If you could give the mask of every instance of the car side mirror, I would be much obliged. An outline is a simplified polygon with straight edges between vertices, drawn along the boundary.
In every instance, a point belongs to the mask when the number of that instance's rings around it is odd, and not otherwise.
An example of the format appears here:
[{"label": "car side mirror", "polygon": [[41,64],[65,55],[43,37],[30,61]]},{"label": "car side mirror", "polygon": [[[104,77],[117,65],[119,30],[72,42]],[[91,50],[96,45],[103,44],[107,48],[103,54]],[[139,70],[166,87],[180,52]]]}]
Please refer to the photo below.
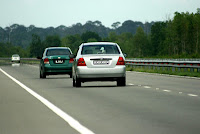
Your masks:
[{"label": "car side mirror", "polygon": [[42,59],[42,57],[41,56],[37,56],[37,59]]},{"label": "car side mirror", "polygon": [[70,58],[75,58],[75,55],[74,54],[70,54],[69,57]]}]

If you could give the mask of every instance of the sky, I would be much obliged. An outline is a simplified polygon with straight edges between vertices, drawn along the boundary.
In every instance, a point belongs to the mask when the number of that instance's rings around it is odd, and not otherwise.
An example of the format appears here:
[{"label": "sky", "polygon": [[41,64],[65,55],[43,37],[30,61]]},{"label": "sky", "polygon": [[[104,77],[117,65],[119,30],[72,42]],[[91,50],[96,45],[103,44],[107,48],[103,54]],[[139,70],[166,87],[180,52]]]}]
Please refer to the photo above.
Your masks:
[{"label": "sky", "polygon": [[57,27],[61,25],[64,25],[68,27],[72,26],[74,24],[79,23],[84,24],[88,21],[93,21],[100,20],[104,26],[109,27],[115,22],[120,22],[122,23],[127,20],[146,22],[157,21],[164,21],[173,18],[175,12],[183,12],[196,13],[198,8],[200,8],[200,0],[0,0],[0,27],[4,28],[13,24],[18,24],[23,25],[27,27],[31,25],[35,25],[37,27],[44,27],[42,28],[51,27]]}]

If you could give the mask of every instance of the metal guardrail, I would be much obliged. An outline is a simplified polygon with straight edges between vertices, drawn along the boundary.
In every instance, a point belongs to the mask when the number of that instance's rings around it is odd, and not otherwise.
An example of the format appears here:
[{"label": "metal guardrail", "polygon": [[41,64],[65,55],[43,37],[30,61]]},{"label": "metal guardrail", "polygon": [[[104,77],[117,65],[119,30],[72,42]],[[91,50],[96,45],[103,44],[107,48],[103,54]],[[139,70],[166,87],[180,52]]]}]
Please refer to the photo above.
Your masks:
[{"label": "metal guardrail", "polygon": [[[34,58],[20,58],[20,60],[38,60],[40,59]],[[0,60],[11,60],[11,58],[1,58],[0,56]]]},{"label": "metal guardrail", "polygon": [[194,69],[197,69],[197,72],[200,72],[200,59],[193,60],[183,59],[185,60],[169,59],[156,59],[156,60],[151,59],[145,60],[147,59],[127,59],[126,61],[126,65],[129,65],[133,67],[143,67],[151,69],[156,69],[160,70],[162,68],[164,71],[167,67],[167,71],[168,70],[172,69],[172,71],[176,71],[176,67],[178,71],[180,71],[182,67],[183,69],[184,67],[184,71],[189,71],[194,72]]},{"label": "metal guardrail", "polygon": [[[182,67],[183,69],[184,67],[184,71],[189,71],[194,72],[194,69],[197,69],[197,72],[200,72],[200,59],[143,59],[135,58],[129,59],[131,58],[125,60],[127,66],[128,65],[134,67],[143,67],[151,69],[156,69],[160,70],[162,67],[162,70],[165,70],[167,67],[167,71],[168,70],[172,69],[172,71],[176,71],[176,70],[180,71]],[[35,58],[21,58],[21,60],[29,60],[36,61],[40,59]],[[11,60],[11,58],[0,58],[0,60]]]}]

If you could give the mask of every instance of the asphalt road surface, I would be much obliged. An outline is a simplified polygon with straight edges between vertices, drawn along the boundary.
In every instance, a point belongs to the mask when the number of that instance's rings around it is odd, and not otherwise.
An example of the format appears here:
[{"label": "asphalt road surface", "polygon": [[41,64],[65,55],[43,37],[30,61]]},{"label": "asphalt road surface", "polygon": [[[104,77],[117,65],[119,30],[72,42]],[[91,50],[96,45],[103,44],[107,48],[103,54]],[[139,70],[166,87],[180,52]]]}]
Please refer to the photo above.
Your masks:
[{"label": "asphalt road surface", "polygon": [[37,65],[30,65],[15,64],[11,65],[0,65],[0,134],[80,134],[86,134],[200,134],[200,79],[153,74],[133,72],[127,72],[127,87],[117,87],[115,82],[87,82],[82,84],[82,87],[78,88],[72,87],[72,79],[69,78],[69,75],[63,75],[49,76],[45,79],[39,79],[39,69]]}]

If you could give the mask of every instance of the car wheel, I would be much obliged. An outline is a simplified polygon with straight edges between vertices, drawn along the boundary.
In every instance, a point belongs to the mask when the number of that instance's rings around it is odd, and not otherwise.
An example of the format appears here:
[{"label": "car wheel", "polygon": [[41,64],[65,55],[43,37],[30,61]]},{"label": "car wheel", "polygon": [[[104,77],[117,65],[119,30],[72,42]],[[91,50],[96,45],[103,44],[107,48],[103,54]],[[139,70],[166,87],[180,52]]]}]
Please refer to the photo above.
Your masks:
[{"label": "car wheel", "polygon": [[69,74],[70,76],[70,78],[72,78],[72,74],[73,73]]},{"label": "car wheel", "polygon": [[117,86],[126,86],[126,77],[121,77],[123,78],[119,78],[117,81]]},{"label": "car wheel", "polygon": [[81,87],[81,82],[79,78],[76,78],[76,83],[75,81],[76,87]]},{"label": "car wheel", "polygon": [[76,83],[74,77],[73,80],[73,87],[76,87]]},{"label": "car wheel", "polygon": [[46,78],[46,74],[41,70],[40,71],[40,78]]}]

